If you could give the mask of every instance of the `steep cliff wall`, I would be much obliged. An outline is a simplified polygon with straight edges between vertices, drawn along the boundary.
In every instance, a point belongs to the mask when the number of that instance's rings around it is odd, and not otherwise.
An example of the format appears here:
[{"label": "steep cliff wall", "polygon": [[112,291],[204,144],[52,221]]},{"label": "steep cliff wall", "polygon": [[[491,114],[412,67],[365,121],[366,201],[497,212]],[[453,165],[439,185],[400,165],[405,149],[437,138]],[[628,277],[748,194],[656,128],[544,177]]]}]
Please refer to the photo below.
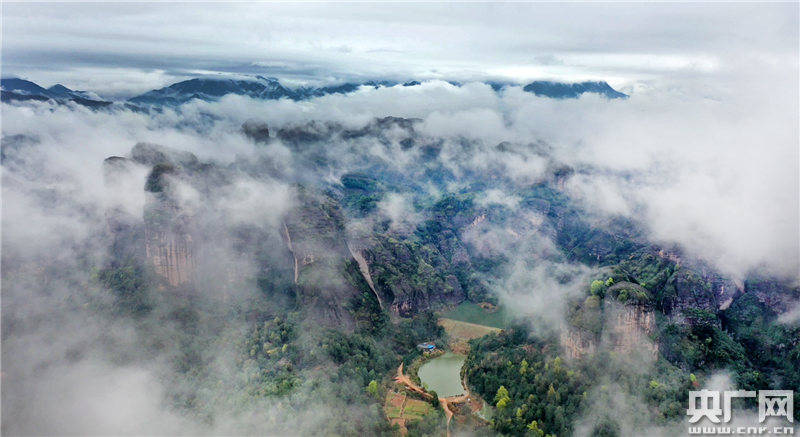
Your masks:
[{"label": "steep cliff wall", "polygon": [[429,244],[424,245],[409,241],[396,239],[387,235],[381,235],[371,239],[368,246],[361,251],[367,266],[377,294],[393,313],[405,317],[442,306],[460,303],[466,298],[466,294],[454,273],[452,266],[435,245]]},{"label": "steep cliff wall", "polygon": [[[196,268],[195,253],[192,235],[192,211],[187,211],[178,198],[175,185],[182,175],[182,166],[171,161],[163,161],[153,165],[145,183],[146,199],[144,210],[144,237],[146,258],[157,274],[166,280],[168,284],[174,287],[190,285],[194,281]],[[132,155],[141,162],[148,162],[142,155],[158,160],[169,159],[165,151],[154,145],[144,145],[140,143],[132,149]],[[196,159],[183,158],[194,163]]]},{"label": "steep cliff wall", "polygon": [[633,254],[614,268],[615,279],[632,283],[636,286],[646,288],[650,303],[666,314],[674,315],[675,321],[679,322],[685,310],[698,309],[714,312],[727,308],[736,297],[743,293],[744,287],[741,281],[726,277],[717,272],[701,261],[686,258],[676,249],[670,250],[654,248],[647,248]]},{"label": "steep cliff wall", "polygon": [[145,244],[146,256],[157,274],[164,278],[171,286],[176,287],[189,284],[193,281],[196,267],[195,263],[192,238],[188,233],[178,233],[152,226],[145,226]]},{"label": "steep cliff wall", "polygon": [[596,352],[598,344],[596,337],[593,333],[580,329],[570,327],[562,331],[560,338],[562,346],[566,353],[566,357],[570,359],[579,359],[593,354]]},{"label": "steep cliff wall", "polygon": [[602,350],[606,350],[623,356],[633,354],[655,357],[659,348],[649,337],[656,332],[655,312],[647,306],[634,301],[625,304],[608,295],[601,306],[596,296],[591,296],[584,302],[570,308],[567,327],[562,331],[560,338],[566,357],[576,359],[582,358]]},{"label": "steep cliff wall", "polygon": [[772,279],[754,277],[749,279],[743,284],[744,292],[755,295],[757,299],[777,313],[780,314],[790,311],[800,305],[800,286],[794,283]]},{"label": "steep cliff wall", "polygon": [[654,356],[658,350],[657,345],[648,337],[656,331],[655,313],[642,305],[623,305],[607,301],[605,310],[606,316],[606,322],[604,332],[607,336],[610,350],[620,354],[642,353]]},{"label": "steep cliff wall", "polygon": [[353,244],[349,243],[347,245],[351,254],[358,264],[359,270],[372,291],[378,300],[381,310],[385,309],[383,301],[379,293],[377,292],[372,279],[367,262],[362,253],[360,248],[356,248]]},{"label": "steep cliff wall", "polygon": [[352,278],[347,273],[347,266],[353,259],[346,245],[343,216],[338,204],[331,198],[323,194],[309,191],[301,188],[298,192],[297,207],[291,211],[284,224],[284,231],[286,243],[294,258],[295,272],[295,282],[298,287],[298,297],[304,307],[322,323],[338,329],[351,329],[355,323],[354,317],[350,309],[351,302],[365,291],[373,294],[366,283],[354,283]]}]

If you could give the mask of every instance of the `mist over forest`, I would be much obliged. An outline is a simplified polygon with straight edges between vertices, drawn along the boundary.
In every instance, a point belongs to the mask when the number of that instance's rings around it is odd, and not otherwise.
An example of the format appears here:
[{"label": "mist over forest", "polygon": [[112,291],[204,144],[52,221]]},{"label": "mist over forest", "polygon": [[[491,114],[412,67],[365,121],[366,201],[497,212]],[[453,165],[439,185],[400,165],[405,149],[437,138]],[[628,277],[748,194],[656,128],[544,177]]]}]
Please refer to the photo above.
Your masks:
[{"label": "mist over forest", "polygon": [[[340,35],[347,48],[325,46],[303,62],[292,57],[308,49],[303,41],[273,42],[287,60],[252,64],[244,71],[191,62],[158,70],[141,60],[122,29],[116,40],[119,66],[57,64],[48,47],[23,44],[19,17],[33,10],[37,29],[51,21],[88,59],[97,54],[84,44],[83,30],[47,13],[18,4],[4,11],[2,106],[2,434],[10,435],[571,435],[581,436],[686,435],[689,390],[800,390],[800,179],[798,142],[797,19],[769,9],[743,30],[754,34],[775,22],[781,29],[734,49],[718,49],[713,37],[704,43],[715,62],[648,60],[637,68],[611,55],[602,69],[585,58],[536,59],[541,65],[580,68],[570,73],[511,79],[490,68],[415,71],[387,63],[356,69],[363,47]],[[163,13],[165,22],[189,12],[155,6],[141,13],[80,5],[95,20],[135,20]],[[453,373],[461,394],[444,396],[423,369],[448,356],[461,360]],[[756,399],[736,402],[734,425],[758,425]],[[508,48],[484,59],[500,65],[517,54]],[[186,41],[166,29],[160,38],[177,50]],[[295,17],[298,5],[284,5],[274,10]],[[756,50],[772,40],[780,43],[767,55]],[[414,55],[429,61],[436,57],[422,48]],[[199,11],[198,35],[209,17]],[[725,11],[731,23],[747,15]],[[202,56],[219,56],[216,45]]]}]

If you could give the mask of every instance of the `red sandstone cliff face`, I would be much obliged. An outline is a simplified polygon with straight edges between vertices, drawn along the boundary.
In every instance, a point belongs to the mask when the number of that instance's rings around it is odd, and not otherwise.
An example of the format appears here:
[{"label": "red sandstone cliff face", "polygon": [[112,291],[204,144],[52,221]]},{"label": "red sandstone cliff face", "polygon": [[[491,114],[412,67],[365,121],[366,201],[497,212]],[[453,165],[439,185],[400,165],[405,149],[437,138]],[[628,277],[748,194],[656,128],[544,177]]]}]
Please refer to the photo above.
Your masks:
[{"label": "red sandstone cliff face", "polygon": [[602,330],[598,333],[574,326],[567,327],[562,333],[560,337],[561,344],[567,358],[578,359],[591,355],[601,350],[607,350],[616,354],[623,355],[637,354],[647,357],[655,357],[658,351],[658,346],[649,338],[656,330],[656,323],[654,311],[643,305],[620,303],[608,297],[603,305],[602,318]]},{"label": "red sandstone cliff face", "polygon": [[597,349],[597,339],[593,333],[579,329],[565,329],[561,334],[560,340],[565,352],[566,357],[570,359],[579,359],[594,354]]},{"label": "red sandstone cliff face", "polygon": [[655,316],[654,312],[641,305],[623,305],[615,303],[606,303],[606,323],[605,332],[608,337],[609,349],[619,354],[628,354],[636,352],[643,352],[654,357],[658,350],[657,345],[650,340],[649,336],[653,334],[656,329]]},{"label": "red sandstone cliff face", "polygon": [[145,226],[145,248],[147,260],[154,268],[156,273],[163,277],[171,286],[176,287],[189,284],[193,281],[196,266],[193,254],[193,243],[190,235],[176,233],[155,228],[151,226]]},{"label": "red sandstone cliff face", "polygon": [[147,193],[143,216],[144,224],[145,255],[147,261],[158,275],[165,279],[170,286],[175,287],[190,285],[195,277],[196,264],[191,227],[193,212],[180,201],[177,191],[178,178],[182,175],[181,167],[168,163],[159,163],[152,167],[145,186]]}]

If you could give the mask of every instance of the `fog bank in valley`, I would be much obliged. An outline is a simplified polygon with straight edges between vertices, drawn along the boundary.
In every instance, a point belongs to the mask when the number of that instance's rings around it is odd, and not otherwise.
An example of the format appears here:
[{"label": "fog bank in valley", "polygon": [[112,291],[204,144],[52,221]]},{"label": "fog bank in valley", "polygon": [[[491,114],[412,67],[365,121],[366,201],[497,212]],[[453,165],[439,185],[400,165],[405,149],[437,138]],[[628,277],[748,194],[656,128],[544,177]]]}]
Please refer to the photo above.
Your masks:
[{"label": "fog bank in valley", "polygon": [[[240,406],[226,396],[240,386],[234,339],[248,329],[248,320],[230,317],[259,299],[251,277],[257,266],[236,247],[236,232],[243,229],[268,235],[268,252],[278,257],[285,249],[279,227],[296,200],[295,183],[310,180],[335,186],[342,175],[375,162],[410,179],[422,175],[422,165],[447,169],[456,177],[448,186],[424,185],[427,194],[436,196],[470,186],[472,174],[500,173],[509,180],[506,187],[487,190],[477,197],[483,207],[518,210],[520,200],[513,190],[542,181],[553,162],[573,169],[563,188],[586,206],[597,224],[622,216],[639,225],[650,239],[706,261],[737,280],[755,271],[798,280],[798,131],[797,86],[790,74],[765,68],[754,83],[748,75],[717,83],[651,90],[616,102],[588,95],[576,100],[551,100],[509,87],[499,94],[483,83],[468,83],[461,87],[433,80],[416,87],[364,88],[349,95],[331,95],[307,101],[260,101],[234,96],[146,114],[124,110],[95,112],[81,107],[40,104],[3,105],[2,248],[3,290],[3,430],[13,434],[215,434],[313,432],[326,417],[326,386],[302,387],[286,398]],[[108,260],[107,210],[115,206],[137,217],[146,203],[147,168],[135,165],[110,192],[103,175],[104,158],[125,155],[139,142],[155,143],[193,154],[230,171],[220,192],[208,198],[176,180],[182,206],[196,212],[205,239],[198,242],[203,278],[189,304],[180,297],[155,296],[156,310],[141,319],[112,316],[110,296],[91,276]],[[492,227],[464,238],[483,251],[506,252],[512,260],[490,286],[499,297],[550,323],[561,323],[553,309],[585,287],[592,271],[559,258],[548,237],[532,233],[522,240],[507,229]],[[440,140],[440,154],[430,163],[420,149],[400,147],[397,140],[335,138],[324,144],[329,168],[312,170],[291,145],[278,140],[257,144],[241,133],[242,123],[253,119],[265,122],[272,132],[314,121],[359,129],[384,116],[419,118],[418,133]],[[406,232],[423,219],[412,194],[398,192],[381,199],[374,219],[387,219],[394,232]],[[183,342],[194,342],[209,374],[178,376],[173,355]],[[204,310],[199,330],[189,337],[179,324],[164,324],[165,315],[190,305]],[[200,385],[199,395],[186,400],[198,414],[188,415],[168,407],[188,384]],[[232,279],[225,272],[232,268],[241,274]],[[501,152],[496,146],[504,141],[510,144]]]}]

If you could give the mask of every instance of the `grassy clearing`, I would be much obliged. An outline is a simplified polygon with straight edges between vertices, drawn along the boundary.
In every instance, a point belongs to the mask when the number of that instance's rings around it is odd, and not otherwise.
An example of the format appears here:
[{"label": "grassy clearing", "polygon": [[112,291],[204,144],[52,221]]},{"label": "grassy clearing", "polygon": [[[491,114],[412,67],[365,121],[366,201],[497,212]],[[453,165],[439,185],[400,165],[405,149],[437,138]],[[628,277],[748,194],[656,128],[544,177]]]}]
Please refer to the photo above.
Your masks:
[{"label": "grassy clearing", "polygon": [[439,323],[445,330],[449,338],[449,347],[454,353],[466,354],[469,350],[468,340],[478,338],[493,332],[499,332],[501,329],[493,327],[471,323],[445,318],[440,318]]},{"label": "grassy clearing", "polygon": [[471,339],[478,338],[491,333],[501,331],[501,329],[494,327],[460,321],[447,318],[439,318],[439,324],[443,327],[452,340],[460,340],[467,341]]},{"label": "grassy clearing", "polygon": [[493,311],[489,311],[474,303],[470,302],[463,302],[456,307],[450,310],[442,312],[440,316],[444,318],[469,323],[503,329],[507,327],[512,320],[511,316],[508,313],[502,306]]}]

